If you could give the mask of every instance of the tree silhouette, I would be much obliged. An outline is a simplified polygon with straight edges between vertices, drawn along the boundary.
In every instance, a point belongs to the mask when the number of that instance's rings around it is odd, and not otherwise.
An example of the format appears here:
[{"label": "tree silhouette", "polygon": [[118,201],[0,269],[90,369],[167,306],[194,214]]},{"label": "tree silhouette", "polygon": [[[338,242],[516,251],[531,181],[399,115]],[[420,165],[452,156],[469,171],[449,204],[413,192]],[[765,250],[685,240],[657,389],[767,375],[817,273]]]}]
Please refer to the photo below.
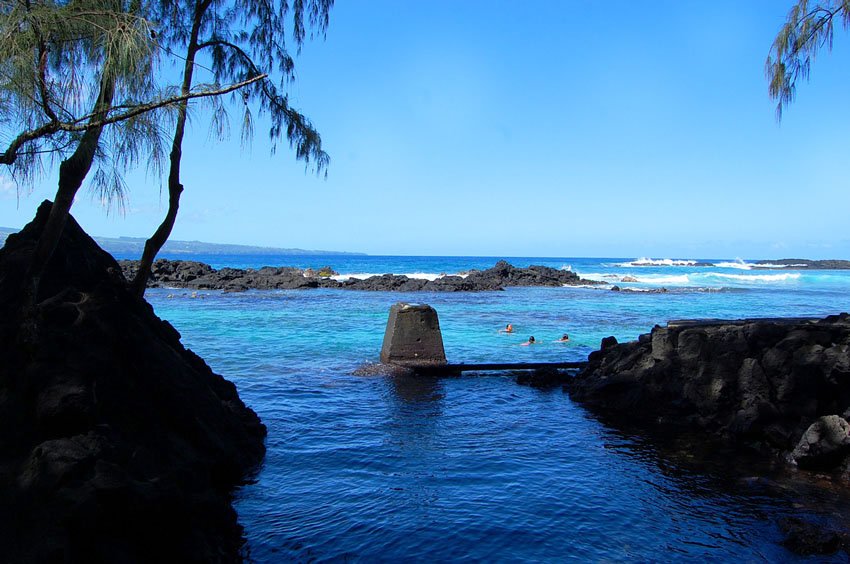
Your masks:
[{"label": "tree silhouette", "polygon": [[[227,3],[208,0],[181,2],[159,1],[157,12],[164,26],[159,41],[171,50],[185,49],[181,94],[191,92],[198,59],[205,56],[216,83],[245,82],[259,76],[265,77],[241,89],[243,105],[242,136],[246,140],[253,133],[251,107],[258,107],[260,115],[268,115],[270,122],[269,136],[274,153],[278,140],[285,138],[294,149],[297,158],[314,167],[317,174],[325,170],[330,159],[322,148],[320,136],[308,119],[290,106],[285,92],[288,83],[294,79],[294,62],[287,46],[290,39],[299,51],[309,28],[324,34],[334,0],[296,0],[290,5],[289,0],[267,1],[237,0]],[[155,232],[146,242],[138,271],[130,286],[137,295],[143,296],[154,259],[170,235],[176,219],[183,188],[180,172],[188,104],[187,100],[179,104],[169,160],[168,186],[169,204],[165,217]],[[223,115],[224,106],[219,104],[214,115],[217,119]],[[271,75],[277,75],[278,83],[273,82]]]},{"label": "tree silhouette", "polygon": [[[294,64],[286,48],[286,22],[292,26],[291,39],[300,48],[309,28],[325,32],[332,0],[285,1],[213,0],[73,0],[62,2],[47,0],[0,0],[0,160],[19,186],[28,186],[44,167],[60,160],[58,186],[51,211],[30,265],[29,305],[37,302],[39,281],[61,235],[76,194],[95,165],[92,183],[96,192],[106,204],[121,203],[125,188],[121,173],[145,159],[156,171],[164,160],[163,133],[171,125],[175,126],[169,159],[169,208],[164,222],[147,243],[140,272],[132,284],[142,296],[152,260],[171,232],[179,205],[182,146],[189,102],[199,97],[214,101],[213,124],[221,124],[226,112],[222,96],[241,89],[244,137],[251,134],[251,106],[270,116],[272,141],[286,138],[295,149],[296,156],[322,172],[329,163],[317,132],[305,117],[289,106],[284,87],[294,78]],[[181,86],[161,87],[160,61],[174,56],[177,47],[186,48]],[[206,53],[214,83],[193,84],[199,56]],[[272,82],[266,69],[280,75],[278,84]]]}]

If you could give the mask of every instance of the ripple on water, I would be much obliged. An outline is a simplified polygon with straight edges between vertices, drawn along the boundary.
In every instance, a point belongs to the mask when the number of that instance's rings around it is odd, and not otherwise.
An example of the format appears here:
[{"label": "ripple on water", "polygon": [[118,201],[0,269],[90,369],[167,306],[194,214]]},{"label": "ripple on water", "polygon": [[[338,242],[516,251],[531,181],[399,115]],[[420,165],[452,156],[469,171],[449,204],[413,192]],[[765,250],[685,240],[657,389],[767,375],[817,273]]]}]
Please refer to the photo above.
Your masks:
[{"label": "ripple on water", "polygon": [[247,532],[253,558],[272,559],[275,554],[297,559],[386,559],[559,560],[564,558],[653,560],[664,554],[697,560],[788,558],[767,515],[781,511],[782,500],[753,498],[712,488],[707,480],[680,475],[669,465],[660,468],[658,455],[628,437],[606,429],[572,404],[563,393],[542,393],[497,377],[461,378],[416,383],[409,388],[390,377],[379,380],[359,380],[349,398],[336,398],[328,409],[314,409],[309,415],[279,419],[275,424],[296,427],[272,450],[259,483],[240,492],[237,505],[244,523],[252,523]]},{"label": "ripple on water", "polygon": [[[571,402],[560,390],[544,392],[516,385],[511,378],[490,374],[423,380],[389,376],[354,376],[357,366],[377,360],[388,308],[400,296],[386,293],[286,292],[258,296],[209,293],[204,299],[170,299],[155,291],[150,295],[158,313],[171,321],[191,347],[217,371],[235,382],[243,399],[257,411],[269,429],[267,457],[255,483],[238,491],[235,502],[252,557],[257,561],[306,560],[473,560],[786,561],[793,557],[778,544],[777,520],[793,511],[798,496],[738,483],[730,485],[703,468],[693,468],[641,438],[607,428]],[[404,299],[429,303],[438,309],[449,359],[467,361],[580,360],[608,334],[627,340],[670,318],[758,316],[768,314],[800,314],[805,308],[835,310],[836,293],[780,296],[765,290],[743,292],[616,296],[595,290],[555,288],[458,295],[410,295]],[[847,511],[836,500],[817,499],[805,512]],[[547,342],[566,331],[572,336],[568,347]],[[519,347],[530,333],[544,341],[537,347]],[[510,336],[496,333],[509,319],[518,332]]]}]

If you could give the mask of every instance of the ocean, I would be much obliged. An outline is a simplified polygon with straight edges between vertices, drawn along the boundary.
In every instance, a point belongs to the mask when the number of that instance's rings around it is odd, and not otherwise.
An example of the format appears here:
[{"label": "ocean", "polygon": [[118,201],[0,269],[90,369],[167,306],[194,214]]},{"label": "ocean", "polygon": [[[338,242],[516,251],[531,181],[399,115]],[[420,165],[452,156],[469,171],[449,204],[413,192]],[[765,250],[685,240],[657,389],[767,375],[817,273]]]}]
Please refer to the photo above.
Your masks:
[{"label": "ocean", "polygon": [[[582,361],[608,335],[628,341],[671,319],[814,316],[850,311],[850,271],[763,270],[741,260],[597,258],[178,255],[170,257],[203,261],[216,267],[331,266],[343,277],[388,273],[430,277],[492,267],[501,258],[516,266],[541,265],[568,269],[605,284],[593,287],[509,288],[502,292],[450,293],[404,293],[333,290],[254,291],[238,293],[151,288],[146,295],[158,315],[174,324],[186,345],[237,386],[241,396],[268,425],[267,456],[254,481],[235,493],[235,506],[247,540],[246,555],[252,561],[564,561],[806,561],[782,547],[779,523],[786,517],[803,515],[815,521],[850,519],[850,497],[833,492],[826,496],[800,476],[795,487],[755,477],[756,469],[716,453],[683,453],[652,438],[607,427],[558,389],[544,391],[521,386],[502,373],[482,373],[438,380],[358,375],[358,368],[377,361],[390,305],[399,301],[430,304],[437,310],[449,362]],[[539,343],[531,347],[519,345],[533,335]],[[513,335],[498,332],[508,323],[514,324]],[[554,342],[565,332],[571,336],[568,343]]]}]

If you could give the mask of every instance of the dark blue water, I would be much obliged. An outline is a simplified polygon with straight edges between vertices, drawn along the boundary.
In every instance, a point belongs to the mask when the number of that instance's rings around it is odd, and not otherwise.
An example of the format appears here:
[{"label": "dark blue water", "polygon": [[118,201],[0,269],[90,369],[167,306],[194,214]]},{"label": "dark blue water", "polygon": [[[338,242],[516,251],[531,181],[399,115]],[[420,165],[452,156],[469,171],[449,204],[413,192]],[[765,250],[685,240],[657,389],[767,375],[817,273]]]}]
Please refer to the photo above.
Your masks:
[{"label": "dark blue water", "polygon": [[[239,490],[235,504],[245,529],[251,558],[257,561],[357,560],[592,561],[780,561],[794,558],[780,544],[779,519],[801,513],[818,520],[850,515],[847,498],[746,479],[757,470],[712,455],[681,453],[652,439],[606,427],[575,404],[561,390],[541,391],[517,385],[509,376],[480,374],[438,380],[354,375],[359,366],[377,360],[389,306],[399,300],[429,303],[438,310],[448,357],[453,361],[583,360],[607,334],[626,340],[672,318],[819,315],[850,310],[850,272],[801,273],[752,271],[742,267],[622,266],[620,259],[518,259],[515,264],[570,265],[581,273],[638,290],[665,287],[668,293],[619,293],[597,288],[511,288],[503,292],[448,294],[405,294],[332,290],[229,293],[149,290],[148,300],[183,333],[183,341],[239,387],[240,394],[269,427],[268,456],[255,484]],[[329,263],[343,274],[389,271],[427,275],[493,266],[495,259],[437,257],[430,265],[424,257],[354,257],[342,268],[333,256],[302,262],[240,259],[227,265],[247,267],[283,264],[317,267]],[[509,321],[516,327],[513,336],[497,333]],[[541,343],[532,347],[519,346],[532,333]],[[569,344],[553,342],[564,331],[572,335]],[[628,274],[638,282],[620,282]]]}]

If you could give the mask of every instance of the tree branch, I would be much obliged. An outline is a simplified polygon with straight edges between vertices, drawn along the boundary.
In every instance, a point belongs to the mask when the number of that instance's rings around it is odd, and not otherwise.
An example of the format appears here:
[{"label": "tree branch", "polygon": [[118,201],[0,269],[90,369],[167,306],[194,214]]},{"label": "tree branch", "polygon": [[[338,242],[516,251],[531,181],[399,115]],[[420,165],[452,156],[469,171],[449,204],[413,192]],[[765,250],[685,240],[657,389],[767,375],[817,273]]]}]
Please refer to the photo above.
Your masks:
[{"label": "tree branch", "polygon": [[266,78],[268,74],[259,74],[245,80],[220,89],[198,92],[177,96],[146,104],[139,105],[128,111],[85,123],[80,123],[92,118],[94,114],[90,114],[71,122],[64,122],[53,120],[37,128],[22,133],[12,141],[7,149],[0,157],[0,164],[10,165],[14,163],[17,157],[17,151],[23,144],[61,131],[66,132],[81,132],[126,120],[147,112],[193,99],[218,96],[237,90]]},{"label": "tree branch", "polygon": [[52,121],[59,121],[57,116],[49,104],[49,97],[47,92],[46,77],[46,72],[48,52],[47,48],[44,42],[41,38],[39,33],[39,50],[38,83],[39,92],[41,99],[41,106],[47,117]]},{"label": "tree branch", "polygon": [[[298,112],[289,107],[286,97],[278,94],[274,85],[268,80],[263,80],[260,87],[273,115],[278,112],[286,117],[284,121],[287,127],[287,132],[286,136],[291,145],[296,146],[296,157],[309,163],[310,157],[315,158],[317,173],[327,166],[328,157],[322,150],[318,135]],[[211,39],[198,45],[198,50],[208,47],[224,47],[232,50],[242,59],[250,74],[256,74],[260,72],[250,55],[239,46],[224,39]],[[274,117],[272,129],[270,135],[274,137],[280,137],[280,124],[276,121],[280,118]],[[301,140],[293,139],[301,136]],[[293,135],[293,131],[298,133]]]},{"label": "tree branch", "polygon": [[235,51],[247,64],[251,73],[259,73],[259,70],[251,58],[242,48],[237,45],[222,39],[218,39],[214,40],[209,40],[199,44],[197,49],[200,50],[209,47],[213,47],[217,46],[226,47]]}]

